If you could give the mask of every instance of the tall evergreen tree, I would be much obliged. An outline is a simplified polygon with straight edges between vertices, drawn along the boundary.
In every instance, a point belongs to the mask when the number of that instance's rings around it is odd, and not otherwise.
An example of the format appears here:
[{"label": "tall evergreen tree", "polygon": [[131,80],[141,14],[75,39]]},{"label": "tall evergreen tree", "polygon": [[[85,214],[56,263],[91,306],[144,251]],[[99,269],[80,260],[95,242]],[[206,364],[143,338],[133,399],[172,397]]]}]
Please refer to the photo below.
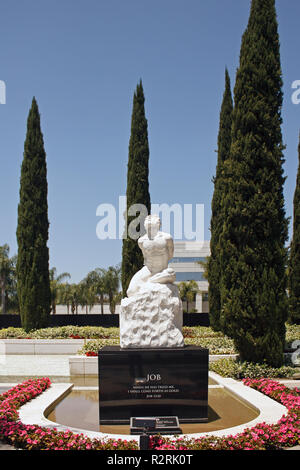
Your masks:
[{"label": "tall evergreen tree", "polygon": [[293,236],[290,249],[289,268],[289,322],[292,323],[300,324],[300,133],[299,135],[298,157],[299,161],[296,184],[293,203]]},{"label": "tall evergreen tree", "polygon": [[127,204],[126,231],[127,237],[123,239],[121,276],[123,296],[126,296],[126,292],[130,281],[133,276],[143,265],[143,256],[136,239],[132,238],[130,228],[135,228],[137,233],[144,234],[144,228],[143,224],[146,214],[142,212],[137,212],[139,220],[136,227],[134,227],[137,215],[127,213],[134,204],[142,204],[147,209],[147,213],[150,213],[151,205],[150,200],[148,176],[149,176],[149,158],[148,127],[144,106],[145,98],[141,80],[134,93],[131,123],[131,133],[129,145],[129,149],[127,179]]},{"label": "tall evergreen tree", "polygon": [[40,116],[36,100],[33,98],[27,122],[27,133],[24,148],[24,155],[21,169],[20,188],[20,199],[18,209],[18,217],[17,236],[18,248],[17,271],[18,295],[19,299],[21,320],[23,328],[28,331],[33,329],[47,326],[49,318],[51,302],[51,295],[49,275],[49,253],[47,245],[49,227],[47,194],[48,190],[47,177],[46,157],[40,123]]},{"label": "tall evergreen tree", "polygon": [[230,156],[231,136],[232,118],[233,104],[231,90],[230,79],[227,68],[225,71],[225,89],[220,113],[220,117],[218,139],[218,154],[216,172],[214,180],[214,191],[212,201],[212,207],[211,223],[210,227],[211,233],[210,249],[211,253],[208,262],[208,274],[209,288],[208,292],[209,296],[209,310],[210,324],[214,330],[221,330],[220,319],[221,308],[220,291],[220,250],[219,239],[223,228],[224,218],[223,204],[224,192],[224,162]]},{"label": "tall evergreen tree", "polygon": [[285,322],[287,317],[286,274],[287,253],[285,247],[288,223],[285,216],[283,190],[284,181],[283,170],[283,149],[281,128],[282,88],[278,27],[274,0],[252,0],[249,22],[242,39],[239,67],[237,73],[234,91],[234,103],[232,137],[230,157],[224,164],[227,188],[224,203],[226,216],[221,237],[221,268],[222,272],[221,289],[222,321],[225,332],[233,338],[242,359],[257,362],[266,362],[274,366],[282,365],[285,336]]}]

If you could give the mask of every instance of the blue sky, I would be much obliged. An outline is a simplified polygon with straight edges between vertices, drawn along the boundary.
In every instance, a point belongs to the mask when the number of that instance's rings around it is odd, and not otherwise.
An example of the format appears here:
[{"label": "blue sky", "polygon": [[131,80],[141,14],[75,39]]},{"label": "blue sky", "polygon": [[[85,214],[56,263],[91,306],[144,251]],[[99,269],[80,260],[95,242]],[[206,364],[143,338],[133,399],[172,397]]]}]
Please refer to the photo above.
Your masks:
[{"label": "blue sky", "polygon": [[[6,104],[0,104],[0,162],[1,166],[0,203],[1,218],[0,244],[9,243],[12,255],[17,252],[16,234],[20,170],[23,154],[27,117],[33,95],[38,99],[48,167],[48,194],[50,229],[50,266],[71,273],[73,282],[79,282],[91,269],[117,264],[121,259],[121,240],[99,240],[96,235],[98,204],[109,203],[117,206],[119,196],[126,194],[126,176],[133,93],[141,77],[146,99],[145,107],[148,123],[150,154],[150,194],[153,203],[205,204],[205,239],[209,239],[210,206],[213,189],[211,180],[215,173],[219,115],[224,87],[224,69],[228,67],[233,88],[238,65],[241,38],[248,21],[250,1],[246,0],[90,0],[2,0],[1,5],[0,52],[0,79],[6,83]],[[299,49],[300,0],[276,0],[284,86],[283,133],[285,149],[285,198],[287,215],[292,216],[298,157],[297,152],[300,117],[300,106],[292,103],[292,83],[300,78]]]}]

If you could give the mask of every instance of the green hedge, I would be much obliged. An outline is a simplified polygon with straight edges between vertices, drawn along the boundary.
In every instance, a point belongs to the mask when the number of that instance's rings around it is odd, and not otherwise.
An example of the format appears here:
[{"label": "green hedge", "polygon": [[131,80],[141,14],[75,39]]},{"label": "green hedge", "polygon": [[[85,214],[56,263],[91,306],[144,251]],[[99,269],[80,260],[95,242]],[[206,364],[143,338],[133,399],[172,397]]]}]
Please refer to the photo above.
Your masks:
[{"label": "green hedge", "polygon": [[11,327],[0,330],[0,339],[13,338],[21,338],[44,339],[64,339],[77,337],[90,339],[91,338],[100,339],[119,338],[119,328],[113,327],[109,328],[101,327],[91,327],[87,326],[83,327],[75,326],[64,326],[60,327],[54,327],[35,330],[26,333],[22,328],[17,328]]},{"label": "green hedge", "polygon": [[283,366],[279,368],[275,368],[264,364],[258,364],[246,362],[240,362],[236,360],[229,358],[223,358],[209,364],[210,370],[224,377],[228,377],[237,379],[252,378],[250,379],[263,378],[283,378],[292,377],[296,373],[300,370],[290,366]]},{"label": "green hedge", "polygon": [[[11,327],[0,330],[0,339],[9,338],[57,339],[72,338],[82,338],[95,341],[87,341],[85,347],[81,350],[81,354],[85,354],[89,350],[94,352],[104,345],[112,345],[119,344],[119,328],[115,327],[108,328],[102,327],[91,327],[86,326],[82,327],[76,326],[64,326],[60,327],[56,327],[34,330],[27,333],[21,328],[15,328]],[[209,349],[210,354],[237,354],[234,345],[233,340],[222,333],[214,331],[212,328],[199,326],[195,327],[188,327],[184,326],[183,331],[186,345],[190,345],[201,346]],[[287,325],[286,340],[286,347],[290,348],[291,344],[296,340],[300,340],[300,325]]]}]

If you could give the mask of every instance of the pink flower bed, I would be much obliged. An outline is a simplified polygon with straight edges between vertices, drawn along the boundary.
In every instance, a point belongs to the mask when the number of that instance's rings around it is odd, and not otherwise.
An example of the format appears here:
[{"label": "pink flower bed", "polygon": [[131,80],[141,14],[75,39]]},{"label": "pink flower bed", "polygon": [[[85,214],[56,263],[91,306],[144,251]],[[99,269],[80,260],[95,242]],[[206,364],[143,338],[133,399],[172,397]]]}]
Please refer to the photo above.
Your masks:
[{"label": "pink flower bed", "polygon": [[[214,436],[202,437],[198,439],[180,438],[170,439],[159,436],[152,436],[150,442],[150,448],[155,450],[268,450],[294,446],[300,444],[300,389],[291,390],[278,382],[268,379],[244,379],[245,385],[252,387],[281,403],[288,409],[288,413],[278,423],[270,425],[263,422],[238,434],[221,438]],[[108,440],[91,439],[81,434],[76,434],[69,430],[61,431],[55,428],[49,428],[32,425],[25,425],[18,419],[18,408],[47,389],[52,384],[48,378],[29,380],[12,388],[0,396],[0,439],[22,449],[33,450],[138,450],[138,444],[134,441],[106,439]]]},{"label": "pink flower bed", "polygon": [[0,396],[0,439],[19,448],[29,450],[137,450],[138,446],[137,442],[133,441],[106,439],[108,440],[91,439],[81,434],[76,434],[69,430],[65,431],[60,431],[55,428],[48,428],[32,425],[24,425],[18,418],[18,408],[44,391],[51,385],[49,378],[43,378],[41,379],[29,380],[12,388]]},{"label": "pink flower bed", "polygon": [[151,441],[151,448],[157,450],[264,450],[280,449],[286,447],[292,447],[300,444],[300,389],[291,390],[282,384],[269,379],[243,379],[244,384],[261,392],[284,405],[288,410],[287,415],[281,418],[277,424],[270,425],[263,422],[238,434],[221,438],[214,436],[203,437],[196,439],[180,438],[172,439],[164,438],[160,436],[152,436]]}]

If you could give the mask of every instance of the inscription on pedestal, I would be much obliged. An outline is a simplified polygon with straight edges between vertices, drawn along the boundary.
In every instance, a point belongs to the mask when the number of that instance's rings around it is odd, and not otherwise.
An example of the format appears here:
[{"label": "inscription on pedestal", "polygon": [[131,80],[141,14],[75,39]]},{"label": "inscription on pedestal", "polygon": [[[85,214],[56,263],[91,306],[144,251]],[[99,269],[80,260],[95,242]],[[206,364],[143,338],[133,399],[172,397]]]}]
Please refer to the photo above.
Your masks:
[{"label": "inscription on pedestal", "polygon": [[140,399],[149,398],[165,398],[169,394],[177,394],[181,391],[173,385],[161,385],[158,384],[154,385],[133,385],[131,389],[128,390],[128,392],[132,398]]}]

